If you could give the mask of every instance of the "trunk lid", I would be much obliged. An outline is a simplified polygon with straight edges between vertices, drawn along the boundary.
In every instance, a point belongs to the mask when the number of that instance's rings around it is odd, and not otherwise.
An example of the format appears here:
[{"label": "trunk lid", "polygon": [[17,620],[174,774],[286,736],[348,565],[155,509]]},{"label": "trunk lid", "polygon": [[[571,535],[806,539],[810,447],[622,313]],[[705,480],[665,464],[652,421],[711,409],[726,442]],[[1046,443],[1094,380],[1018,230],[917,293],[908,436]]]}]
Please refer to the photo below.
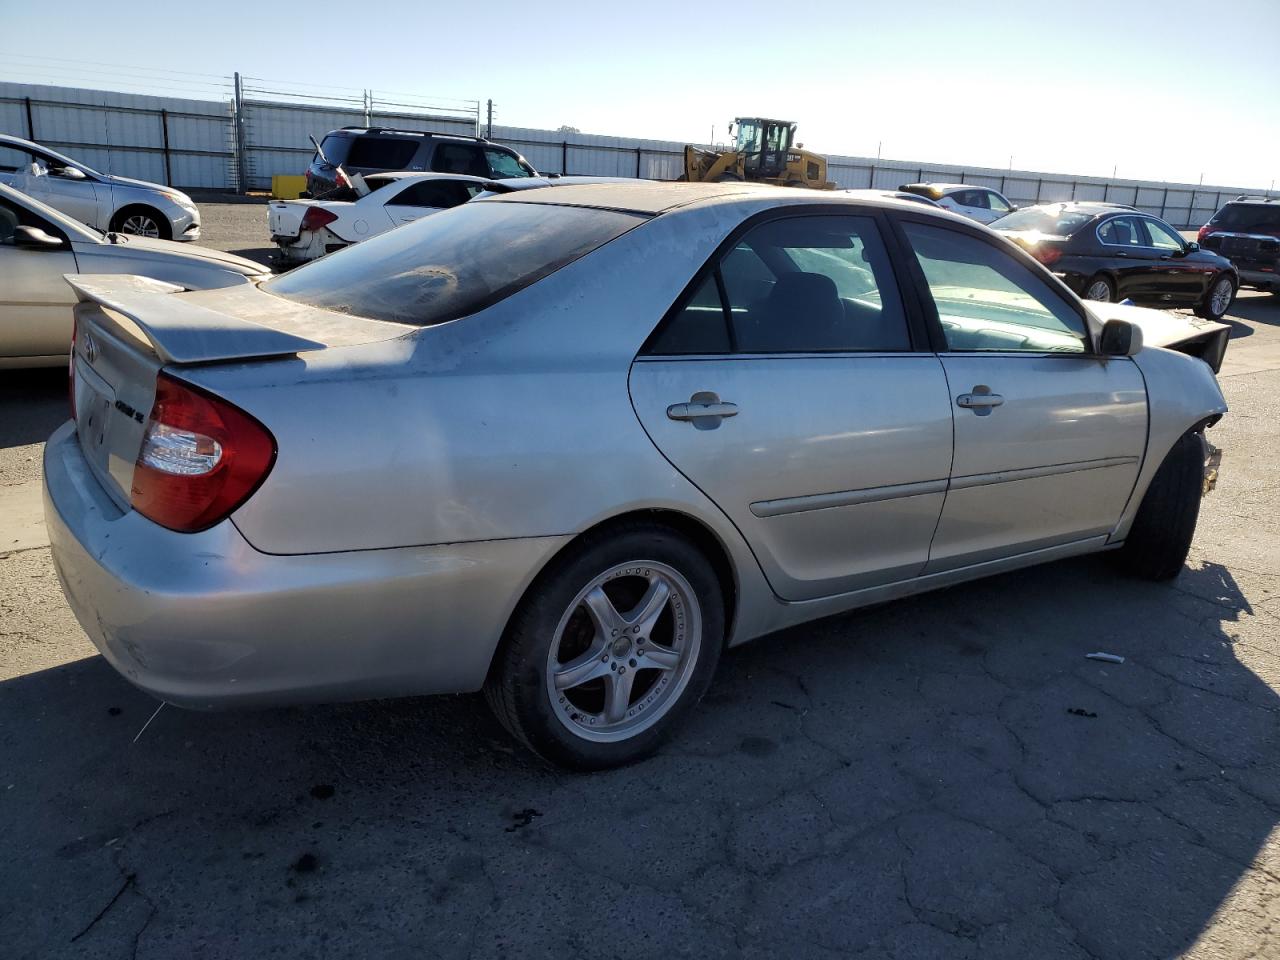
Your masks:
[{"label": "trunk lid", "polygon": [[342,315],[285,300],[246,285],[220,290],[183,293],[180,286],[137,276],[70,275],[66,278],[80,299],[75,308],[76,332],[72,355],[72,388],[80,446],[94,474],[112,499],[123,509],[129,509],[134,468],[155,397],[156,379],[162,367],[181,375],[181,368],[213,363],[266,361],[314,351],[390,339],[417,329],[404,325]]}]

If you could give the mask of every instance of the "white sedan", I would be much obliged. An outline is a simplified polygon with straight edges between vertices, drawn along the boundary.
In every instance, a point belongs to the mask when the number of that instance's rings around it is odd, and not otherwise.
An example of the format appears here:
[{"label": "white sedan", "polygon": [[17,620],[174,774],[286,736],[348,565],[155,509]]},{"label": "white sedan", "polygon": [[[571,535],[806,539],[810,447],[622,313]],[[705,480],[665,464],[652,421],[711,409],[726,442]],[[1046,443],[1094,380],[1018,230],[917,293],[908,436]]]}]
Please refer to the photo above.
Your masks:
[{"label": "white sedan", "polygon": [[306,262],[430,214],[462,204],[483,191],[490,182],[485,178],[466,175],[404,172],[352,177],[352,186],[332,191],[318,199],[272,201],[268,209],[268,227],[272,240],[279,248],[281,262],[290,264]]}]

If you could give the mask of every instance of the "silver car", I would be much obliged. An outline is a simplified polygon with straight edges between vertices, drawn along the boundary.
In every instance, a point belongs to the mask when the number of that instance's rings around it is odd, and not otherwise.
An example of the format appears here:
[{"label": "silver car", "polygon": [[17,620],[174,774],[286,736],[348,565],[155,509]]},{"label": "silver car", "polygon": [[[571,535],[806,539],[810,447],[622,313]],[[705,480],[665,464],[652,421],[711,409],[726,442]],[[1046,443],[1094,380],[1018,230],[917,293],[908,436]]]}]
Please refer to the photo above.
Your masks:
[{"label": "silver car", "polygon": [[249,283],[270,275],[266,267],[230,254],[136,236],[104,235],[0,183],[0,369],[65,365],[71,343],[76,295],[63,278],[68,274],[142,274],[175,284],[180,289],[208,289]]},{"label": "silver car", "polygon": [[[1162,579],[1180,571],[1195,527],[1205,463],[1203,432],[1227,410],[1210,365],[1197,356],[1143,344],[1140,310],[1119,319],[1096,315],[1032,259],[985,228],[918,204],[744,184],[571,185],[471,202],[388,233],[261,285],[186,294],[146,280],[80,277],[74,369],[75,416],[45,447],[46,516],[55,562],[72,608],[102,655],[132,682],[168,702],[202,708],[484,690],[505,726],[554,763],[590,768],[633,761],[681,725],[708,686],[722,649],[789,625],[1031,564],[1111,549],[1130,571]],[[1199,327],[1168,335],[1199,344],[1219,331]]]},{"label": "silver car", "polygon": [[200,218],[197,206],[187,194],[168,186],[103,173],[39,144],[13,136],[0,134],[0,184],[6,184],[98,230],[131,234],[166,240],[192,241],[200,238]]}]

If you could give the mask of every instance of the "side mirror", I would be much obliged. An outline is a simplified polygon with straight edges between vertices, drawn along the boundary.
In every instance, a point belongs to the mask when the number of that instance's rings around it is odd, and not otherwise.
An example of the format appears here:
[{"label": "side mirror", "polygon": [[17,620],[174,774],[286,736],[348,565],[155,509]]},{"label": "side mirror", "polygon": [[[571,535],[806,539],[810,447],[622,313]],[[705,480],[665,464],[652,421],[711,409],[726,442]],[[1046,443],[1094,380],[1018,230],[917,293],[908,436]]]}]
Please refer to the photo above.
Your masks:
[{"label": "side mirror", "polygon": [[65,179],[76,181],[81,181],[87,179],[85,174],[79,169],[72,167],[61,167],[51,171],[52,175]]},{"label": "side mirror", "polygon": [[1190,241],[1186,243],[1185,252],[1188,253],[1192,253],[1198,251],[1200,247],[1199,243],[1195,241]]},{"label": "side mirror", "polygon": [[1141,328],[1127,321],[1116,319],[1112,319],[1105,322],[1101,333],[1099,346],[1101,354],[1105,356],[1134,356],[1142,349],[1143,341]]},{"label": "side mirror", "polygon": [[16,227],[10,241],[16,248],[33,249],[52,249],[64,247],[64,241],[47,233],[39,228],[25,225]]}]

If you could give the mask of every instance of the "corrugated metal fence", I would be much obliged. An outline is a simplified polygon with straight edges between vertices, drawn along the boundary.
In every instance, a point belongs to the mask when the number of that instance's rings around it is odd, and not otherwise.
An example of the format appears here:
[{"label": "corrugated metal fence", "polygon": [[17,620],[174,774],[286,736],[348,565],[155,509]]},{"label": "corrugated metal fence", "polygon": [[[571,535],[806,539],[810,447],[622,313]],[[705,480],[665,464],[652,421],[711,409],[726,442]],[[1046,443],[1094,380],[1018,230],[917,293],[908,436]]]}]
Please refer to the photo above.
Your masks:
[{"label": "corrugated metal fence", "polygon": [[[366,92],[364,98],[316,103],[269,99],[270,90],[236,82],[236,97],[224,102],[0,82],[0,131],[26,137],[67,153],[103,171],[181,186],[233,190],[267,188],[272,174],[302,172],[313,149],[306,138],[341,126],[377,124],[408,129],[473,134],[479,131],[480,105],[477,101],[439,111],[408,109],[408,104],[378,101]],[[1227,199],[1243,193],[1264,193],[1257,188],[1169,183],[851,157],[830,156],[829,176],[843,188],[893,188],[902,183],[929,180],[970,183],[999,190],[1017,205],[1073,199],[1103,200],[1131,204],[1185,229],[1203,224]],[[534,167],[544,172],[673,180],[682,172],[681,142],[592,135],[507,126],[492,126],[490,137],[519,149]]]}]

